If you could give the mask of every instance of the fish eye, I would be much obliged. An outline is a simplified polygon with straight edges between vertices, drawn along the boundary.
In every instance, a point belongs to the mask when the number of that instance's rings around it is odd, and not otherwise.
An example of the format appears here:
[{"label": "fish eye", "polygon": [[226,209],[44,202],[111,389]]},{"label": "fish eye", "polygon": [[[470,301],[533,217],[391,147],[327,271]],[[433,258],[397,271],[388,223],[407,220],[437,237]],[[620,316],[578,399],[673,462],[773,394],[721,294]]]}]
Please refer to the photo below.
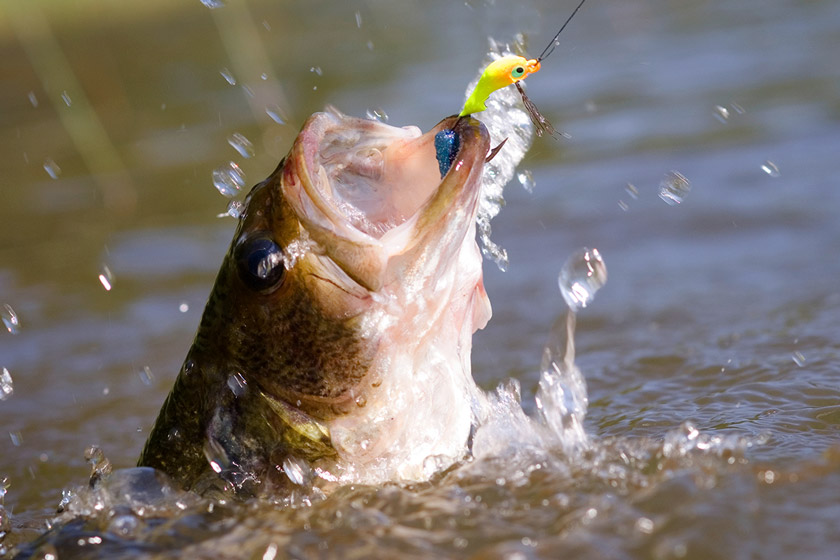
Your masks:
[{"label": "fish eye", "polygon": [[515,77],[521,77],[524,73],[524,67],[521,66],[517,66],[512,72],[512,76]]},{"label": "fish eye", "polygon": [[237,244],[234,255],[240,277],[245,284],[256,291],[263,293],[268,293],[281,285],[286,275],[286,271],[283,252],[280,246],[268,235],[263,232],[249,235]]}]

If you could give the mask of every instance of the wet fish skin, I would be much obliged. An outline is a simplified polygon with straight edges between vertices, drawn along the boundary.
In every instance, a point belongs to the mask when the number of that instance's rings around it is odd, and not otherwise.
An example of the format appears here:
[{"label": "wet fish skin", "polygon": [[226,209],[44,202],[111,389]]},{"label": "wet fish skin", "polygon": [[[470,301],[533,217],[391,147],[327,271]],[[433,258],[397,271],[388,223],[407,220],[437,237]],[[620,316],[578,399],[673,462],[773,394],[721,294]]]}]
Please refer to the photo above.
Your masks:
[{"label": "wet fish skin", "polygon": [[[489,319],[489,304],[481,282],[480,257],[473,237],[478,185],[490,138],[482,125],[473,119],[450,117],[433,129],[428,140],[379,123],[331,114],[312,117],[304,126],[289,155],[268,178],[252,189],[232,242],[217,277],[192,346],[144,447],[138,464],[164,470],[180,486],[199,490],[220,480],[247,494],[274,484],[289,485],[278,466],[288,457],[328,466],[356,460],[377,463],[376,450],[387,450],[390,437],[402,445],[410,441],[412,418],[394,418],[414,410],[389,410],[394,395],[423,390],[412,402],[417,402],[440,386],[441,407],[450,409],[449,400],[467,410],[451,412],[457,421],[442,451],[451,455],[466,443],[475,388],[468,370],[471,333]],[[334,196],[341,180],[396,175],[396,183],[416,176],[425,186],[426,166],[436,175],[433,187],[394,186],[396,195],[374,182],[370,192],[383,198],[372,202],[367,217],[385,232],[361,232],[336,211],[320,167],[313,163],[313,149],[326,165],[337,158],[337,179],[329,180]],[[454,356],[450,365],[425,370],[424,356],[405,358],[399,345],[403,335],[391,335],[403,314],[415,315],[420,301],[430,318],[459,333],[440,354]],[[447,126],[457,130],[463,142],[453,170],[441,181],[430,137]],[[287,271],[281,261],[262,279],[252,275],[254,259],[267,254],[274,245],[284,250],[304,239],[309,247]],[[406,352],[427,353],[436,346],[432,325],[424,325],[416,340],[405,338]],[[397,362],[417,367],[417,380],[391,381],[388,366]],[[439,289],[438,282],[444,284],[443,296],[454,300],[425,302]],[[372,438],[357,446],[355,428]],[[375,155],[396,160],[379,165]]]}]

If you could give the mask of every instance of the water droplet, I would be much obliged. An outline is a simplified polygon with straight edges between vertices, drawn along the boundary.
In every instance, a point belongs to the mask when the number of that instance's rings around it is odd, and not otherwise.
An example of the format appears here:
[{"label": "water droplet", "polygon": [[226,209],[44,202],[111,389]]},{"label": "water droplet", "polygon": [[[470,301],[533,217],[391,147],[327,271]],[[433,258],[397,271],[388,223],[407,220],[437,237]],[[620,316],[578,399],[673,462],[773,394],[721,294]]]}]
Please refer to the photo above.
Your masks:
[{"label": "water droplet", "polygon": [[366,398],[363,396],[357,396],[354,401],[359,408],[364,407],[366,404]]},{"label": "water droplet", "polygon": [[117,515],[109,522],[109,531],[112,532],[121,537],[132,537],[137,533],[140,528],[141,524],[137,517],[131,513],[126,513],[121,515]]},{"label": "water droplet", "polygon": [[669,171],[660,183],[659,197],[668,204],[672,206],[677,205],[683,202],[685,197],[691,189],[690,181],[680,173],[676,171]]},{"label": "water droplet", "polygon": [[17,447],[20,446],[23,440],[21,432],[17,431],[19,432],[9,432],[9,435],[12,445]]},{"label": "water droplet", "polygon": [[298,485],[303,485],[306,481],[310,470],[308,465],[304,460],[290,456],[285,458],[282,464],[282,469],[292,482]]},{"label": "water droplet", "polygon": [[517,178],[522,186],[527,192],[532,193],[535,185],[535,180],[534,182],[533,176],[530,170],[523,170],[517,174]]},{"label": "water droplet", "polygon": [[98,277],[100,282],[106,290],[106,291],[110,291],[112,289],[114,276],[111,271],[107,265],[103,264],[101,270],[101,272]]},{"label": "water droplet", "polygon": [[147,386],[150,386],[154,378],[154,375],[151,370],[149,366],[144,366],[143,370],[137,373],[142,383]]},{"label": "water droplet", "polygon": [[12,307],[8,304],[4,304],[1,317],[2,321],[9,333],[14,335],[19,333],[20,325],[18,316]]},{"label": "water droplet", "polygon": [[629,182],[625,188],[625,191],[629,196],[635,200],[638,199],[638,189],[632,184],[630,183]]},{"label": "water droplet", "polygon": [[266,81],[268,80],[268,74],[266,73],[262,73],[260,76],[261,80]]},{"label": "water droplet", "polygon": [[780,172],[777,165],[773,161],[767,160],[760,168],[771,177],[775,178],[780,176]]},{"label": "water droplet", "polygon": [[806,362],[806,358],[805,357],[800,351],[797,351],[793,353],[791,357],[794,362],[797,366],[802,367],[804,366]]},{"label": "water droplet", "polygon": [[582,248],[571,255],[563,265],[558,278],[558,284],[563,297],[572,312],[576,312],[581,308],[587,307],[592,301],[597,291],[607,282],[607,271],[605,263],[597,249]]},{"label": "water droplet", "polygon": [[636,521],[635,526],[636,530],[644,534],[652,534],[655,527],[654,522],[650,519],[646,517],[641,517]]},{"label": "water droplet", "polygon": [[57,179],[61,173],[61,169],[55,161],[50,158],[46,158],[44,162],[43,166],[48,175],[53,179]]},{"label": "water droplet", "polygon": [[366,111],[366,117],[371,120],[375,120],[380,122],[387,123],[389,119],[389,117],[383,109],[379,107],[374,107]]},{"label": "water droplet", "polygon": [[362,17],[360,12],[358,10],[355,14],[355,18],[357,27],[360,28],[361,28],[362,22]]},{"label": "water droplet", "polygon": [[285,124],[285,118],[282,111],[278,105],[274,104],[266,107],[265,111],[268,116],[274,121],[279,124]]},{"label": "water droplet", "polygon": [[374,49],[374,44],[372,40],[369,40],[367,43],[367,49],[373,51]]},{"label": "water droplet", "polygon": [[72,100],[66,90],[64,90],[61,95],[61,98],[65,104],[69,107],[72,105]]},{"label": "water droplet", "polygon": [[248,85],[243,84],[241,87],[246,96],[250,98],[254,98],[255,97],[255,93],[252,88]]},{"label": "water droplet", "polygon": [[179,306],[179,311],[182,313],[186,313],[189,309],[189,304],[186,302],[181,302]]},{"label": "water droplet", "polygon": [[270,23],[266,20],[263,20],[262,23],[263,27],[268,31],[271,31],[271,27]]},{"label": "water droplet", "polygon": [[256,154],[252,143],[243,135],[239,133],[233,133],[227,140],[230,145],[241,155],[246,158],[252,157]]},{"label": "water droplet", "polygon": [[310,72],[312,72],[318,75],[318,76],[322,76],[323,73],[321,68],[317,66],[314,66],[310,68]]},{"label": "water droplet", "polygon": [[220,75],[226,80],[229,85],[236,85],[237,82],[235,78],[232,74],[230,70],[226,68],[224,68],[220,71]]},{"label": "water droplet", "polygon": [[234,197],[245,184],[245,174],[235,162],[231,161],[213,171],[213,184],[222,195],[228,197]]},{"label": "water droplet", "polygon": [[37,107],[39,103],[34,91],[30,91],[28,95],[28,98],[33,107]]},{"label": "water droplet", "polygon": [[618,203],[619,207],[625,212],[629,210],[629,205],[625,202],[623,200],[619,200]]},{"label": "water droplet", "polygon": [[245,207],[243,203],[235,200],[231,200],[228,204],[226,211],[217,215],[218,218],[232,217],[236,219],[240,218],[243,212]]},{"label": "water droplet", "polygon": [[743,114],[745,113],[745,109],[737,103],[734,102],[730,104],[732,108],[738,115]]},{"label": "water droplet", "polygon": [[230,389],[236,397],[241,397],[245,395],[247,388],[247,382],[244,378],[240,372],[235,372],[228,376],[227,384]]},{"label": "water droplet", "polygon": [[276,544],[272,543],[267,548],[262,557],[262,560],[274,560],[277,554],[278,548]]},{"label": "water droplet", "polygon": [[[85,451],[85,460],[91,465],[91,472],[89,482],[92,488],[101,480],[109,475],[112,470],[112,465],[105,455],[101,448],[95,445],[91,445]],[[102,509],[95,506],[96,509]]]},{"label": "water droplet", "polygon": [[714,108],[714,115],[716,119],[723,123],[726,123],[730,115],[729,110],[721,105],[716,105]]},{"label": "water droplet", "polygon": [[224,2],[221,0],[200,0],[202,4],[208,8],[213,9],[224,7]]}]

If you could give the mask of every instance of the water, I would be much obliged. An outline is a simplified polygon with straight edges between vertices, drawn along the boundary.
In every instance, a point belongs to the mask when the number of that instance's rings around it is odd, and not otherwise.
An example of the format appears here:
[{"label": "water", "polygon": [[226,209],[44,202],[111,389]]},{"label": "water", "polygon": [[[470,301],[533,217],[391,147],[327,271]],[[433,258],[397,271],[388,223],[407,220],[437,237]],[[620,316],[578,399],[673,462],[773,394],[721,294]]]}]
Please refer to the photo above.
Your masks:
[{"label": "water", "polygon": [[251,141],[243,135],[239,133],[234,133],[228,137],[228,142],[239,154],[245,158],[249,158],[255,156],[255,150]]},{"label": "water", "polygon": [[0,317],[7,331],[11,334],[18,334],[20,329],[20,323],[18,315],[12,307],[8,304],[4,304],[2,313],[0,311]]},{"label": "water", "polygon": [[596,293],[606,283],[607,275],[606,265],[597,249],[582,248],[567,258],[559,274],[558,283],[561,294],[572,312],[576,312],[580,309],[585,308],[592,302]]},{"label": "water", "polygon": [[212,176],[213,184],[221,195],[229,198],[237,195],[240,190],[245,186],[245,175],[241,168],[233,161],[229,162],[220,166],[213,171]]},{"label": "water", "polygon": [[669,171],[660,183],[659,190],[659,196],[663,201],[672,206],[680,204],[684,201],[691,189],[690,181],[680,173],[676,171]]},{"label": "water", "polygon": [[[15,336],[0,328],[0,370],[9,370],[15,391],[0,403],[0,480],[6,479],[0,525],[12,527],[0,546],[35,540],[64,499],[64,519],[83,513],[87,519],[41,547],[41,558],[82,538],[90,556],[113,557],[131,536],[134,556],[191,557],[833,558],[840,543],[837,520],[840,330],[839,195],[835,186],[840,71],[834,59],[840,35],[840,6],[832,1],[587,3],[561,36],[556,51],[527,82],[528,95],[553,124],[572,138],[538,138],[513,176],[528,168],[538,186],[531,194],[514,181],[505,188],[489,238],[507,251],[507,272],[485,263],[485,282],[495,316],[475,338],[472,369],[479,384],[492,395],[500,438],[485,438],[482,457],[413,486],[344,486],[327,498],[301,492],[285,501],[235,504],[180,493],[150,473],[130,470],[189,346],[236,221],[215,219],[223,206],[206,179],[233,154],[227,140],[233,130],[252,140],[256,155],[237,162],[252,183],[270,174],[307,116],[329,102],[355,116],[380,107],[392,124],[428,127],[457,110],[493,36],[506,42],[525,32],[529,55],[540,51],[573,7],[546,2],[390,3],[336,3],[315,8],[260,0],[247,3],[250,17],[240,18],[238,2],[210,11],[201,3],[123,3],[102,19],[99,5],[39,2],[48,27],[44,33],[6,9],[2,44],[7,96],[0,136],[5,165],[0,186],[0,301],[13,307],[23,326]],[[567,368],[567,310],[555,279],[566,257],[583,247],[597,247],[608,261],[610,281],[576,318],[573,367]],[[82,105],[87,94],[121,162],[85,150],[61,119]],[[40,74],[32,39],[54,34],[82,88]],[[659,199],[659,183],[671,169],[690,179],[691,190],[675,208]],[[85,450],[95,444],[114,468],[92,489]],[[551,429],[542,414],[549,395],[576,420],[585,409],[581,430],[564,420]],[[559,385],[543,382],[545,346],[564,377]],[[105,261],[118,281],[109,292],[96,279]],[[255,48],[265,49],[272,68],[248,66]],[[254,98],[218,76],[221,67],[253,90]],[[51,179],[42,164],[60,161],[61,174]],[[586,391],[550,391],[582,382]],[[65,88],[74,96],[70,108],[60,97]]]}]

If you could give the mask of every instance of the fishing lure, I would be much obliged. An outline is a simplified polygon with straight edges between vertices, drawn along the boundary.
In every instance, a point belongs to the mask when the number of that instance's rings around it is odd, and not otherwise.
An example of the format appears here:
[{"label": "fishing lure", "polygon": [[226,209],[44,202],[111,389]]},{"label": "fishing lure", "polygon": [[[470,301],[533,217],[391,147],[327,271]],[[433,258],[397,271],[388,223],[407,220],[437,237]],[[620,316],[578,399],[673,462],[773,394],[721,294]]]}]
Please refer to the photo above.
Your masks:
[{"label": "fishing lure", "polygon": [[523,80],[528,76],[539,71],[541,67],[541,62],[551,54],[557,45],[559,36],[586,0],[581,1],[537,59],[529,59],[513,55],[503,57],[489,64],[480,77],[476,86],[467,100],[459,116],[465,116],[482,111],[486,109],[485,103],[490,94],[497,90],[512,84],[516,86],[526,109],[535,127],[537,135],[541,136],[546,131],[552,136],[556,131],[549,121],[538,111],[534,103],[528,98],[519,82]]}]

